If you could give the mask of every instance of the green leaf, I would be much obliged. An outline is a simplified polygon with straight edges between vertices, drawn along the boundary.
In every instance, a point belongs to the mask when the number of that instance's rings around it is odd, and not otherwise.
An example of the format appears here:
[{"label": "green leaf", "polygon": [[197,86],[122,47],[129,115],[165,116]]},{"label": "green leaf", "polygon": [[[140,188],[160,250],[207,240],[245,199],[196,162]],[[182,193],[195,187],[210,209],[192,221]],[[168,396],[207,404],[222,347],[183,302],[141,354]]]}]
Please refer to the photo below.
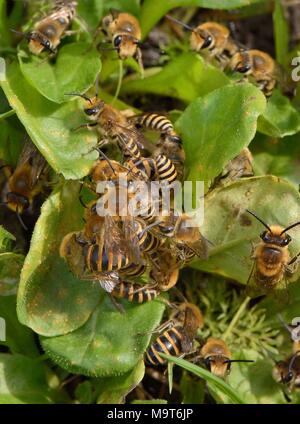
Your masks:
[{"label": "green leaf", "polygon": [[275,8],[273,13],[274,31],[275,40],[276,58],[278,62],[282,65],[286,65],[288,51],[289,49],[289,27],[287,19],[285,17],[285,11],[283,6],[280,0],[275,0]]},{"label": "green leaf", "polygon": [[74,277],[67,267],[66,263],[59,257],[59,249],[63,236],[70,231],[79,230],[83,227],[82,214],[82,208],[78,199],[79,185],[74,182],[68,182],[54,192],[42,206],[41,214],[36,224],[32,238],[31,245],[22,270],[18,296],[18,315],[20,322],[30,327],[37,333],[50,336],[64,334],[69,332],[83,325],[87,320],[97,304],[100,288],[95,284],[82,281]]},{"label": "green leaf", "polygon": [[87,130],[75,132],[72,130],[87,120],[80,111],[79,103],[75,102],[70,102],[60,105],[50,102],[38,93],[24,78],[17,63],[13,63],[8,68],[7,77],[7,81],[2,82],[2,87],[7,97],[12,108],[15,109],[19,119],[25,127],[32,140],[52,167],[57,173],[61,173],[68,179],[76,179],[87,175],[94,161],[97,156],[96,152],[90,153],[96,142],[97,137],[95,133]]},{"label": "green leaf", "polygon": [[176,123],[176,127],[182,136],[187,157],[187,167],[190,171],[189,180],[203,181],[208,185],[211,180],[218,175],[229,161],[239,154],[241,150],[249,144],[255,135],[257,118],[265,109],[265,98],[259,90],[252,85],[247,83],[223,87],[214,91],[203,98],[199,98],[190,104]]},{"label": "green leaf", "polygon": [[42,346],[51,359],[62,367],[72,372],[101,377],[117,376],[133,369],[141,358],[149,342],[151,336],[149,333],[155,329],[161,320],[164,308],[164,304],[158,301],[154,301],[139,305],[130,305],[129,302],[124,302],[125,314],[120,313],[107,295],[102,291],[99,304],[87,322],[77,330],[63,336],[47,338],[41,337]]},{"label": "green leaf", "polygon": [[7,231],[4,227],[0,225],[0,253],[6,251],[11,241],[15,240],[15,237]]},{"label": "green leaf", "polygon": [[92,49],[89,43],[74,43],[66,45],[59,49],[56,61],[54,65],[49,61],[33,55],[29,56],[24,56],[24,52],[20,52],[18,56],[22,73],[30,84],[41,94],[49,100],[59,104],[70,100],[66,94],[71,92],[84,93],[94,84],[97,76],[101,70],[101,63],[97,49]]},{"label": "green leaf", "polygon": [[19,282],[21,270],[24,262],[24,257],[23,255],[10,252],[0,253],[0,296],[6,296],[16,294]]},{"label": "green leaf", "polygon": [[277,89],[268,102],[266,110],[264,114],[259,118],[258,123],[258,131],[269,136],[274,137],[279,137],[281,138],[287,136],[292,135],[300,131],[300,115],[298,111],[293,107],[291,103],[286,96],[282,95]]},{"label": "green leaf", "polygon": [[47,386],[44,365],[37,360],[21,355],[0,354],[0,404],[20,404],[24,403],[37,404],[44,404],[53,403],[52,398],[52,390]]},{"label": "green leaf", "polygon": [[168,404],[167,400],[161,399],[154,399],[150,400],[135,400],[130,403],[133,404],[150,404],[148,405],[155,404]]},{"label": "green leaf", "polygon": [[77,400],[82,404],[91,404],[93,400],[93,387],[91,381],[87,380],[82,383],[81,383],[76,387],[75,394]]},{"label": "green leaf", "polygon": [[145,368],[143,359],[141,360],[134,369],[120,376],[116,377],[103,378],[96,382],[99,387],[100,391],[99,396],[97,402],[99,404],[121,404],[125,402],[125,397],[140,383],[144,376]]},{"label": "green leaf", "polygon": [[[212,65],[205,63],[204,59],[199,55],[189,52],[181,55],[174,59],[163,68],[153,75],[142,79],[137,79],[129,81],[123,83],[121,93],[149,93],[159,95],[174,97],[188,103],[194,100],[199,96],[203,96],[212,91],[229,83],[230,81],[222,71]],[[185,72],[188,68],[189,72]]]},{"label": "green leaf", "polygon": [[258,3],[264,3],[269,0],[163,0],[165,1],[157,0],[145,0],[142,7],[141,12],[141,26],[143,31],[143,35],[146,36],[149,32],[161,18],[165,16],[167,12],[174,8],[181,7],[187,7],[191,6],[208,8],[213,9],[232,9],[247,6]]},{"label": "green leaf", "polygon": [[[219,274],[245,284],[249,276],[253,263],[251,258],[252,242],[256,244],[260,240],[259,236],[263,228],[260,223],[244,211],[248,209],[254,212],[270,225],[276,224],[285,227],[299,220],[300,212],[300,196],[297,190],[287,182],[276,177],[269,176],[244,179],[222,188],[214,190],[206,196],[204,223],[202,231],[206,238],[215,245],[210,250],[210,256],[207,261],[195,262],[193,266],[202,270]],[[289,231],[293,240],[289,247],[291,258],[300,251],[300,239],[296,236],[300,230],[296,228]]]},{"label": "green leaf", "polygon": [[16,309],[16,300],[15,296],[8,296],[4,297],[0,296],[0,317],[4,318],[6,327],[6,341],[2,344],[9,347],[12,353],[17,353],[32,357],[35,357],[39,355],[39,352],[35,343],[34,333],[24,326],[20,324],[17,318]]},{"label": "green leaf", "polygon": [[200,404],[204,403],[205,391],[205,381],[201,379],[197,379],[188,373],[184,372],[184,373],[180,381],[180,390],[183,397],[182,404]]},{"label": "green leaf", "polygon": [[1,48],[7,46],[9,46],[11,37],[7,26],[6,6],[6,0],[0,0],[0,55],[1,53]]},{"label": "green leaf", "polygon": [[196,365],[186,360],[163,354],[160,354],[163,358],[168,360],[168,361],[172,362],[199,377],[205,379],[209,383],[215,388],[219,390],[230,398],[230,403],[243,404],[246,402],[239,395],[238,391],[229,386],[225,381],[218,377],[213,374],[207,370]]}]

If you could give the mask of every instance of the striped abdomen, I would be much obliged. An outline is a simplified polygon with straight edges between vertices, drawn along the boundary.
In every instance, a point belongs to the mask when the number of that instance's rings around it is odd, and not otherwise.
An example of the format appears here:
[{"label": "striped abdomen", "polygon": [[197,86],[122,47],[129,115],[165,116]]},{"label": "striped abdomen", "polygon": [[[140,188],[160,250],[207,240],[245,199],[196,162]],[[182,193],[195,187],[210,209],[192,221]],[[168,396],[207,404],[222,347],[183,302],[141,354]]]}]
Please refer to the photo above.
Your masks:
[{"label": "striped abdomen", "polygon": [[113,135],[112,137],[117,143],[119,147],[122,151],[124,156],[127,157],[139,159],[141,155],[139,148],[135,140],[131,137],[125,136],[123,134],[119,134],[117,135]]},{"label": "striped abdomen", "polygon": [[112,252],[106,252],[104,248],[97,244],[93,244],[88,247],[86,254],[86,264],[89,271],[94,272],[107,272],[116,271],[127,266],[129,263],[129,258],[122,254],[121,253],[115,254]]},{"label": "striped abdomen", "polygon": [[138,176],[141,175],[144,179],[149,180],[156,180],[157,176],[156,162],[154,159],[150,158],[143,158],[139,159],[132,159],[127,161],[125,165],[126,166],[128,167],[131,173]]},{"label": "striped abdomen", "polygon": [[112,292],[112,295],[118,298],[122,298],[126,299],[130,302],[139,303],[145,303],[151,301],[159,295],[159,290],[146,288],[140,285],[122,281],[116,286]]},{"label": "striped abdomen", "polygon": [[156,160],[157,172],[160,180],[163,181],[167,181],[170,183],[176,180],[177,178],[177,172],[175,167],[173,163],[167,156],[161,154],[157,156]]},{"label": "striped abdomen", "polygon": [[139,117],[138,118],[138,124],[142,127],[152,130],[162,132],[160,133],[165,133],[174,132],[174,128],[172,123],[169,119],[162,115],[155,113],[146,113]]},{"label": "striped abdomen", "polygon": [[145,357],[145,362],[149,365],[157,365],[164,364],[166,361],[158,354],[163,353],[169,355],[175,356],[179,356],[182,352],[182,344],[183,335],[182,337],[183,328],[178,326],[165,331],[164,333],[157,337],[157,338],[151,345],[146,352]]},{"label": "striped abdomen", "polygon": [[146,266],[141,264],[131,264],[119,270],[119,274],[130,278],[135,278],[140,276],[144,274],[146,270]]},{"label": "striped abdomen", "polygon": [[161,245],[161,241],[151,233],[149,231],[145,231],[145,225],[143,225],[141,221],[136,220],[135,222],[136,228],[136,235],[139,241],[139,247],[141,252],[144,253],[150,253],[157,250]]}]

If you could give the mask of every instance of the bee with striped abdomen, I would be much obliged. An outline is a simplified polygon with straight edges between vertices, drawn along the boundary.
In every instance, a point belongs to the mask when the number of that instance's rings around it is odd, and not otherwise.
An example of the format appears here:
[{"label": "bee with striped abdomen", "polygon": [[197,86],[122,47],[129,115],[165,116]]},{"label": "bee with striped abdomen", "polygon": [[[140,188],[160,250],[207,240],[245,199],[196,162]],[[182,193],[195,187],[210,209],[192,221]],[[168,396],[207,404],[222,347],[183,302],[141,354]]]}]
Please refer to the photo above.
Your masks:
[{"label": "bee with striped abdomen", "polygon": [[44,51],[48,51],[53,54],[55,54],[63,36],[65,35],[67,30],[70,26],[76,14],[77,1],[57,0],[54,9],[43,19],[35,23],[33,30],[22,35],[29,41],[29,49],[32,54],[39,55]]},{"label": "bee with striped abdomen", "polygon": [[198,329],[202,328],[203,324],[203,317],[201,312],[196,305],[189,303],[182,303],[179,307],[174,316],[162,328],[167,328],[162,334],[157,337],[147,350],[145,356],[145,362],[149,365],[160,365],[165,364],[166,361],[160,355],[160,353],[179,357],[189,353],[193,350],[194,340],[197,334]]},{"label": "bee with striped abdomen", "polygon": [[140,303],[145,303],[154,300],[161,292],[156,288],[152,287],[152,288],[146,285],[145,286],[124,281],[120,281],[120,283],[116,285],[114,289],[111,294],[115,297],[127,299],[130,302],[137,303],[142,304]]},{"label": "bee with striped abdomen", "polygon": [[288,246],[292,239],[286,232],[299,225],[299,221],[285,228],[278,225],[269,226],[260,218],[251,211],[245,210],[259,221],[267,230],[260,235],[261,241],[254,249],[252,257],[254,261],[253,266],[248,279],[246,289],[249,296],[254,297],[265,294],[273,294],[277,291],[279,296],[283,298],[287,293],[286,280],[295,272],[298,265],[299,253],[291,259],[289,253]]},{"label": "bee with striped abdomen", "polygon": [[172,161],[166,156],[162,154],[158,154],[155,158],[149,158],[131,159],[124,164],[130,169],[131,174],[146,181],[166,181],[170,183],[174,182],[177,178],[177,172],[175,167]]}]

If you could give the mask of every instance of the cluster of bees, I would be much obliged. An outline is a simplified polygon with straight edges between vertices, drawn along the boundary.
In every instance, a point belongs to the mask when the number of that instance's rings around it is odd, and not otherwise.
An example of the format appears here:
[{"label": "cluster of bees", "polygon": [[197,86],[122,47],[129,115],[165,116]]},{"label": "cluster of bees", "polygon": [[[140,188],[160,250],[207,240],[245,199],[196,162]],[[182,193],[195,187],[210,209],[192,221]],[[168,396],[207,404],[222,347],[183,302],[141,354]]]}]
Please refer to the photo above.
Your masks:
[{"label": "cluster of bees", "polygon": [[[135,183],[143,181],[148,188],[153,180],[170,184],[176,181],[183,181],[185,154],[181,138],[176,132],[171,121],[163,115],[149,112],[137,115],[130,111],[121,111],[99,99],[97,94],[92,98],[80,93],[66,93],[73,97],[80,96],[84,101],[84,113],[90,121],[80,126],[96,130],[101,135],[97,147],[99,157],[84,184],[97,198],[85,206],[84,225],[81,230],[67,234],[61,242],[60,253],[75,276],[83,280],[98,281],[119,308],[116,298],[122,298],[139,304],[150,301],[176,285],[180,269],[196,257],[206,260],[209,255],[207,241],[197,226],[191,224],[191,219],[186,213],[177,213],[172,202],[168,213],[156,213],[161,206],[161,199],[149,199],[150,190],[144,193],[148,200],[135,216],[122,213],[124,205],[117,204],[117,214],[100,216],[97,206],[104,195],[109,199],[110,193],[109,187],[102,195],[97,195],[97,183],[102,182],[112,182],[117,192],[125,188],[130,202]],[[168,303],[172,310],[169,319],[157,329],[160,335],[152,342],[145,355],[145,362],[153,366],[165,364],[159,353],[188,357],[191,361],[200,362],[216,375],[223,378],[229,373],[231,362],[252,362],[247,360],[233,360],[230,350],[223,340],[212,337],[195,345],[198,333],[204,324],[202,313],[196,305],[185,301],[180,304]],[[194,28],[182,23],[171,16],[167,16],[168,20],[181,25],[191,32],[190,41],[191,49],[219,62],[223,68],[227,67],[248,77],[258,85],[268,98],[271,94],[277,82],[277,63],[265,52],[242,48],[233,40],[227,27],[215,22],[203,23]],[[265,294],[277,288],[287,277],[295,272],[299,255],[290,258],[288,246],[292,239],[286,232],[300,223],[298,222],[283,228],[277,225],[269,226],[253,212],[245,210],[258,220],[267,229],[260,235],[261,241],[253,251],[253,266],[247,285],[250,295],[252,288]],[[7,181],[2,192],[3,203],[17,214],[23,226],[22,214],[32,206],[34,200],[42,191],[48,180],[49,168],[45,160],[31,142],[27,140],[15,171],[5,166]],[[57,1],[54,10],[42,20],[35,24],[32,31],[21,34],[28,40],[30,53],[38,55],[45,51],[54,55],[63,36],[68,34],[68,30],[76,14],[77,1]],[[113,11],[103,19],[101,28],[121,60],[135,56],[142,67],[141,42],[141,30],[136,18],[126,13]],[[219,184],[223,180],[252,176],[252,157],[249,149],[245,149],[229,163],[213,185]],[[299,344],[296,344],[292,356],[276,365],[274,375],[277,381],[288,384],[289,388],[299,385]],[[122,155],[122,161],[111,160],[102,150],[109,143],[116,143]],[[158,139],[154,144],[145,135],[149,131],[154,132]],[[127,176],[123,187],[120,181],[120,174]]]}]

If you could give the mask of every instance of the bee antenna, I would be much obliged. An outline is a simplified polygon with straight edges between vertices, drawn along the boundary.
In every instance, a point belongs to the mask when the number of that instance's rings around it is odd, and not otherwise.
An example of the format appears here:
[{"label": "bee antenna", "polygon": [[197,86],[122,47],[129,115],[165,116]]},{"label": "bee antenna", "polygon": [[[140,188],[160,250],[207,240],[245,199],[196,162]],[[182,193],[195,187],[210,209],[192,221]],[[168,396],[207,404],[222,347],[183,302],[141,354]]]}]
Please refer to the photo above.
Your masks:
[{"label": "bee antenna", "polygon": [[252,215],[254,217],[260,222],[272,233],[271,228],[255,214],[249,210],[247,208],[246,211]]},{"label": "bee antenna", "polygon": [[29,34],[25,33],[24,32],[12,29],[10,29],[10,31],[16,33],[16,34],[21,35],[28,40],[30,40],[30,38]]},{"label": "bee antenna", "polygon": [[292,332],[290,331],[292,331],[290,326],[285,322],[281,314],[277,314],[277,317],[280,322],[285,329],[290,333]]},{"label": "bee antenna", "polygon": [[87,96],[79,93],[66,93],[63,95],[70,96],[77,96],[83,98],[85,100],[90,102],[91,105],[92,103],[91,99]]},{"label": "bee antenna", "polygon": [[186,29],[190,31],[195,31],[193,30],[195,29],[190,26],[181,21],[180,21],[173,17],[169,15],[166,15],[165,17],[170,20],[180,25]]},{"label": "bee antenna", "polygon": [[292,357],[290,361],[290,362],[288,370],[289,373],[292,372],[292,368],[295,362],[295,361],[299,355],[300,354],[300,350],[298,350]]},{"label": "bee antenna", "polygon": [[233,360],[229,359],[224,361],[226,363],[233,363],[237,362],[244,363],[252,363],[256,361],[252,360],[247,360],[239,359]]},{"label": "bee antenna", "polygon": [[28,231],[28,229],[23,220],[18,210],[18,208],[17,206],[16,212],[18,219],[22,227],[25,231]]},{"label": "bee antenna", "polygon": [[280,234],[281,235],[285,233],[287,231],[295,227],[296,226],[300,225],[300,221],[297,222],[289,226],[283,230]]},{"label": "bee antenna", "polygon": [[96,149],[99,153],[107,162],[109,166],[113,172],[116,177],[116,173],[114,168],[110,160],[100,148],[96,148]]}]

